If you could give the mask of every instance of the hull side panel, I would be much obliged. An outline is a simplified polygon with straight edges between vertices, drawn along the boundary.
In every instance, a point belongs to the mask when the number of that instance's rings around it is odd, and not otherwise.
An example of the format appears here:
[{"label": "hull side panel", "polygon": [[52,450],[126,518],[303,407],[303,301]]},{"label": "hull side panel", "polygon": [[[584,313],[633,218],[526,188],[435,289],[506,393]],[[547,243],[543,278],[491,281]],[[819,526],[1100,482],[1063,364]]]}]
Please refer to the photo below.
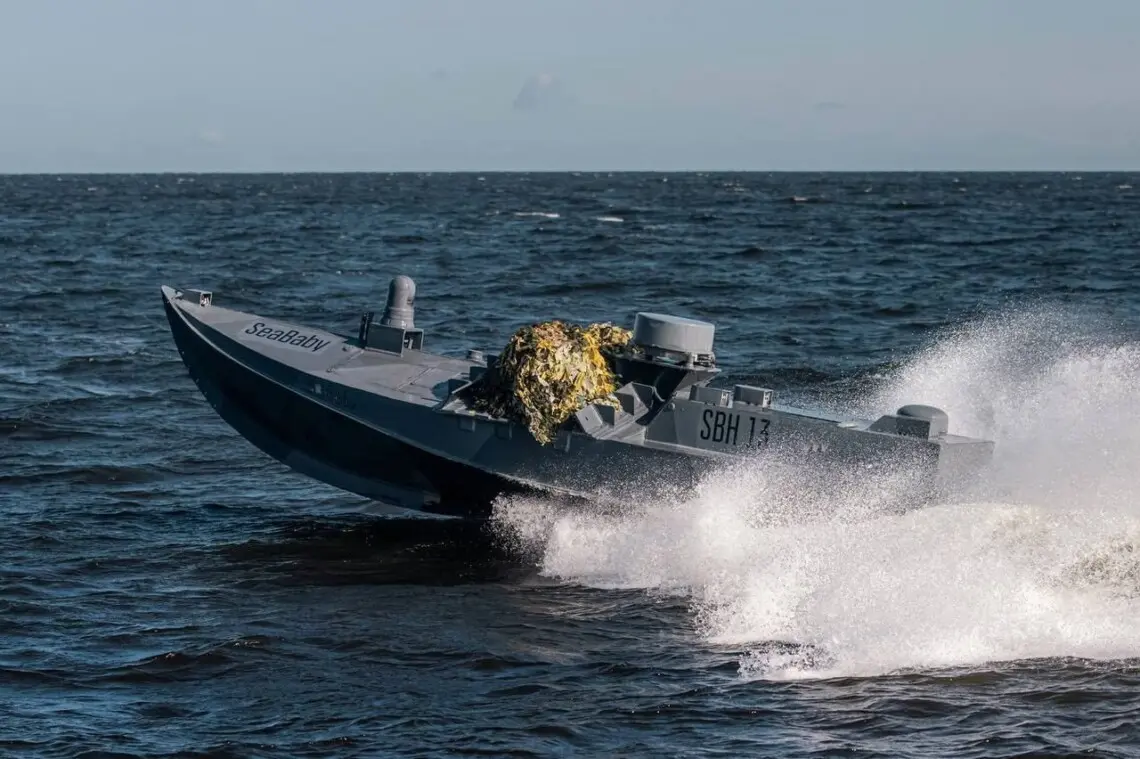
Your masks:
[{"label": "hull side panel", "polygon": [[352,493],[410,508],[458,516],[484,516],[488,503],[499,493],[523,490],[522,486],[470,467],[426,453],[312,401],[249,370],[202,339],[166,301],[165,306],[176,345],[195,383],[223,420],[262,451],[303,474]]}]

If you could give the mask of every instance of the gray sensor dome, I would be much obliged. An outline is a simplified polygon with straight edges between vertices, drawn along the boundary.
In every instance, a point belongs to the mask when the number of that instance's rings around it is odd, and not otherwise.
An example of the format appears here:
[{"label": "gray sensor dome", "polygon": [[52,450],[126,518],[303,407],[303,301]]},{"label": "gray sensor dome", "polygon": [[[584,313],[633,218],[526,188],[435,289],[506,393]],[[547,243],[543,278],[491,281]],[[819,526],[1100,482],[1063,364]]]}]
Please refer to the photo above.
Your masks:
[{"label": "gray sensor dome", "polygon": [[644,348],[653,348],[678,353],[696,355],[713,353],[715,328],[712,323],[681,317],[652,313],[638,312],[635,319],[632,342]]}]

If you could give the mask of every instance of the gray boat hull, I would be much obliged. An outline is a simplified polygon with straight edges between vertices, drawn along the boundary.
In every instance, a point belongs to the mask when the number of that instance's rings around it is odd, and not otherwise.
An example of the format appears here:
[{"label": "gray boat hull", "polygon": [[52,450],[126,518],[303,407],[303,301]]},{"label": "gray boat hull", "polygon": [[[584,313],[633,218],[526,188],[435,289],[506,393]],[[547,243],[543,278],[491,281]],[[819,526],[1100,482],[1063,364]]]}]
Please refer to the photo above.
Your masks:
[{"label": "gray boat hull", "polygon": [[525,485],[430,454],[322,404],[311,401],[280,382],[250,369],[204,338],[176,308],[169,297],[163,298],[174,341],[193,381],[222,420],[264,453],[302,474],[341,489],[368,498],[404,507],[456,516],[481,516],[486,514],[485,504],[501,494],[534,492]]},{"label": "gray boat hull", "polygon": [[[947,478],[967,475],[988,460],[993,444],[936,432],[938,410],[933,422],[888,415],[873,423],[844,420],[771,405],[771,392],[739,386],[733,391],[705,386],[716,370],[636,358],[618,361],[631,379],[618,392],[620,409],[588,405],[548,445],[539,444],[522,425],[475,411],[464,401],[464,394],[488,368],[479,356],[461,360],[422,351],[422,332],[411,327],[411,305],[370,332],[364,321],[356,338],[219,307],[209,292],[162,287],[163,303],[175,343],[192,379],[222,419],[261,450],[300,473],[361,496],[432,513],[469,517],[487,517],[496,498],[509,494],[549,494],[619,503],[657,501],[687,496],[712,471],[749,457],[819,456],[861,467],[918,466],[930,469],[929,486],[911,500],[934,498]],[[656,316],[651,328],[679,340],[704,340],[702,323]],[[917,423],[920,436],[904,429]]]}]

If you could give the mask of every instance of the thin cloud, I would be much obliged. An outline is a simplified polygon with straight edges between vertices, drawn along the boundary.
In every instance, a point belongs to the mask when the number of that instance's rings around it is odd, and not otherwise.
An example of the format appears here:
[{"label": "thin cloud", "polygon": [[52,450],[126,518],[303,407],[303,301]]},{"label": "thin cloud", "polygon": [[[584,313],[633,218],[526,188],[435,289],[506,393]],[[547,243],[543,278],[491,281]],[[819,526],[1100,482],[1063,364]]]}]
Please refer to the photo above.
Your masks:
[{"label": "thin cloud", "polygon": [[546,73],[542,73],[531,77],[525,82],[513,101],[513,108],[517,111],[538,111],[567,106],[572,102],[572,98],[561,81],[553,75]]},{"label": "thin cloud", "polygon": [[225,136],[221,131],[216,129],[207,128],[201,130],[198,135],[200,141],[209,144],[222,144],[225,140]]}]

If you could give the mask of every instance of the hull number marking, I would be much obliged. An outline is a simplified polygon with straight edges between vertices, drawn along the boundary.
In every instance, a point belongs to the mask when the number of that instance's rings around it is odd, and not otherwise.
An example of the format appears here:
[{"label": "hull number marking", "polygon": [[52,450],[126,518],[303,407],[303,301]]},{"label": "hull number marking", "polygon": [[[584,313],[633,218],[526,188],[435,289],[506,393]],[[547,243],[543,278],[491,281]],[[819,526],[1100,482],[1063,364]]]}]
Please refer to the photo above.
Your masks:
[{"label": "hull number marking", "polygon": [[717,444],[737,447],[742,446],[749,447],[766,445],[769,437],[770,419],[736,413],[730,411],[708,408],[703,411],[699,434],[700,440]]}]

